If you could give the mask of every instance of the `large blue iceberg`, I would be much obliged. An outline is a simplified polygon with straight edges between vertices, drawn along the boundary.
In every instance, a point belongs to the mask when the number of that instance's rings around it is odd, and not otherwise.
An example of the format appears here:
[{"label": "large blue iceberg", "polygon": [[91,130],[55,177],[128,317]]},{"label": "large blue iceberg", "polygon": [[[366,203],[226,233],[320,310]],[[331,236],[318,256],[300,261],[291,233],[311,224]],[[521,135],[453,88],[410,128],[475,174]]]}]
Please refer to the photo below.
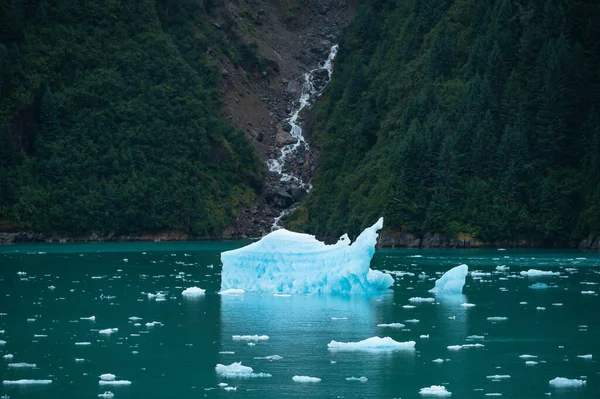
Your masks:
[{"label": "large blue iceberg", "polygon": [[269,293],[322,293],[369,294],[389,288],[394,282],[392,276],[369,268],[374,253],[379,231],[384,226],[382,217],[374,225],[364,230],[352,244],[347,235],[342,236],[335,245],[327,245],[311,235],[292,232],[283,229],[272,232],[259,241],[238,249],[221,253],[222,270],[221,291],[234,288],[249,291]]}]

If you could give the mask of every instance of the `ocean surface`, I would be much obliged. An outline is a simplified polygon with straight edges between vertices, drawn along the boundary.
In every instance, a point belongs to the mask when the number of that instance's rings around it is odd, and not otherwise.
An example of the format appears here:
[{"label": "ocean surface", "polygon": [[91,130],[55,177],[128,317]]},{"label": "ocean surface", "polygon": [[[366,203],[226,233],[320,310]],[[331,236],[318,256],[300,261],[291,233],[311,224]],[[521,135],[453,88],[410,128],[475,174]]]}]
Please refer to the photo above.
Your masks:
[{"label": "ocean surface", "polygon": [[[206,397],[285,398],[422,398],[421,389],[440,385],[455,398],[600,398],[600,254],[592,252],[545,250],[377,250],[371,268],[392,271],[397,279],[392,289],[372,298],[313,295],[275,296],[271,294],[217,295],[220,285],[220,252],[238,247],[248,242],[160,243],[40,244],[0,246],[0,363],[1,398],[96,398],[109,390],[117,398],[202,398]],[[390,352],[331,352],[326,345],[331,341],[356,342],[373,336],[388,336],[399,342],[416,341],[415,349]],[[428,292],[441,273],[464,262],[471,271],[462,295],[436,297]],[[229,365],[237,361],[271,377],[223,378],[215,372],[216,364]],[[553,388],[548,382],[557,377],[585,380],[580,388]],[[186,299],[180,292],[195,285],[207,290],[204,298]],[[100,385],[100,374],[113,373],[121,385]],[[558,273],[550,276],[532,277],[520,275],[531,268]],[[234,340],[234,335],[267,335],[268,339],[254,341]],[[293,376],[316,376],[321,382],[304,383],[292,381]],[[46,380],[46,384],[27,385],[6,382],[24,380]],[[416,297],[434,298],[434,302],[414,302]],[[405,324],[403,328],[379,327],[391,323]],[[529,288],[543,282],[548,288]]]}]

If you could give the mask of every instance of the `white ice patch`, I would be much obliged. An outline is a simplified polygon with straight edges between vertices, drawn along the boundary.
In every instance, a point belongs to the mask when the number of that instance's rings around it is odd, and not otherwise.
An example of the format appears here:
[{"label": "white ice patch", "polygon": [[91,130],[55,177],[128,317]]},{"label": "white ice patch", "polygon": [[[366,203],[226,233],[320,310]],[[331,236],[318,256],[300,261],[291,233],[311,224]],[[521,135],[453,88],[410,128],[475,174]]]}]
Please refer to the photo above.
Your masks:
[{"label": "white ice patch", "polygon": [[404,328],[405,326],[404,324],[400,323],[390,323],[386,324],[377,324],[377,327],[390,328]]},{"label": "white ice patch", "polygon": [[496,316],[492,316],[494,317],[487,317],[487,320],[490,321],[504,321],[508,319],[508,317]]},{"label": "white ice patch", "polygon": [[512,377],[509,375],[491,375],[486,377],[488,379],[497,380],[508,379]]},{"label": "white ice patch", "polygon": [[8,366],[10,368],[35,368],[38,366],[35,364],[33,364],[21,362],[19,363],[9,363]]},{"label": "white ice patch", "polygon": [[581,294],[587,295],[591,295],[595,294],[595,291],[581,291]]},{"label": "white ice patch", "polygon": [[245,293],[245,290],[241,289],[238,289],[233,288],[229,289],[222,291],[219,292],[220,295],[224,295],[237,296],[241,295]]},{"label": "white ice patch", "polygon": [[127,386],[131,385],[131,381],[125,380],[109,380],[111,381],[105,380],[100,380],[99,383],[100,386]]},{"label": "white ice patch", "polygon": [[527,271],[521,271],[520,274],[521,276],[530,277],[537,277],[552,276],[556,276],[560,275],[560,272],[545,271],[545,270],[530,269]]},{"label": "white ice patch", "polygon": [[233,335],[232,337],[233,341],[264,341],[269,340],[270,337],[266,335],[260,335],[254,334],[256,335]]},{"label": "white ice patch", "polygon": [[528,287],[531,289],[548,289],[549,287],[548,285],[544,283],[539,282],[534,284]]},{"label": "white ice patch", "polygon": [[308,376],[300,376],[296,375],[291,379],[295,382],[308,383],[314,383],[319,382],[322,380],[320,378]]},{"label": "white ice patch", "polygon": [[443,363],[444,361],[443,359],[439,358],[432,360],[432,362],[437,363]]},{"label": "white ice patch", "polygon": [[451,269],[442,275],[442,277],[435,281],[435,286],[428,292],[437,293],[458,294],[462,293],[463,288],[465,284],[465,280],[468,273],[468,267],[466,264],[462,264]]},{"label": "white ice patch", "polygon": [[118,328],[107,328],[109,329],[104,329],[99,331],[100,334],[106,335],[110,335],[116,332],[118,332]]},{"label": "white ice patch", "polygon": [[94,321],[96,320],[95,316],[91,316],[89,317],[80,317],[81,320],[85,320]]},{"label": "white ice patch", "polygon": [[217,364],[215,368],[216,373],[220,376],[226,378],[262,378],[271,377],[271,374],[263,373],[255,373],[252,367],[247,366],[243,366],[241,362],[235,362],[229,365]]},{"label": "white ice patch", "polygon": [[13,359],[14,357],[14,355],[12,354],[7,354],[3,355],[3,358],[9,360]]},{"label": "white ice patch", "polygon": [[89,342],[76,342],[75,345],[78,346],[88,346],[92,344]]},{"label": "white ice patch", "polygon": [[181,292],[184,297],[195,297],[204,296],[205,294],[205,290],[197,287],[190,287]]},{"label": "white ice patch", "polygon": [[476,344],[474,344],[452,345],[447,347],[448,350],[456,351],[464,349],[473,348],[481,348],[485,346],[485,345],[479,343],[475,343]]},{"label": "white ice patch", "polygon": [[582,387],[586,384],[585,380],[574,379],[570,379],[562,377],[557,377],[549,381],[549,385],[554,388],[577,388]]},{"label": "white ice patch", "polygon": [[113,393],[109,391],[105,391],[104,393],[100,394],[98,394],[98,397],[104,399],[110,399],[114,398],[114,394]]},{"label": "white ice patch", "polygon": [[430,303],[435,302],[435,298],[431,298],[415,297],[411,297],[413,298],[409,298],[409,302],[416,303]]},{"label": "white ice patch", "polygon": [[52,380],[40,380],[26,379],[23,379],[19,380],[5,380],[3,381],[3,385],[8,385],[6,386],[13,385],[47,385],[52,383]]},{"label": "white ice patch", "polygon": [[475,304],[469,303],[464,303],[462,304],[461,305],[461,306],[467,308],[476,306]]},{"label": "white ice patch", "polygon": [[537,361],[533,361],[529,360],[524,363],[528,366],[537,365],[538,363]]},{"label": "white ice patch", "polygon": [[591,360],[593,356],[591,355],[593,354],[587,354],[585,355],[577,355],[578,358],[586,359],[587,360]]},{"label": "white ice patch", "polygon": [[283,359],[283,357],[278,355],[269,355],[271,356],[259,357],[254,357],[254,359],[265,359],[271,361],[277,361]]},{"label": "white ice patch", "polygon": [[531,359],[539,357],[535,355],[523,354],[524,355],[520,355],[519,358],[524,359]]},{"label": "white ice patch", "polygon": [[384,351],[407,350],[414,350],[415,345],[415,341],[398,342],[389,337],[379,338],[381,337],[372,337],[358,342],[339,342],[332,340],[328,345],[328,349],[332,351],[370,351],[377,352]]},{"label": "white ice patch", "polygon": [[102,374],[98,377],[102,380],[107,381],[113,381],[116,379],[116,375],[109,373],[104,373],[106,374]]},{"label": "white ice patch", "polygon": [[344,379],[347,381],[358,381],[362,383],[366,383],[368,380],[368,378],[364,376],[360,376],[362,377],[348,377]]},{"label": "white ice patch", "polygon": [[443,386],[433,385],[430,387],[428,387],[420,389],[419,394],[423,396],[440,396],[442,397],[451,396],[451,392],[447,391],[445,387]]},{"label": "white ice patch", "polygon": [[272,232],[259,241],[239,249],[223,252],[221,258],[223,264],[221,286],[222,291],[233,288],[270,293],[342,293],[359,294],[372,293],[389,288],[394,282],[393,276],[369,269],[370,262],[374,254],[379,230],[383,227],[383,217],[376,224],[364,230],[352,245],[347,235],[342,236],[336,244],[328,245],[315,239],[312,235],[291,232],[283,229]]}]

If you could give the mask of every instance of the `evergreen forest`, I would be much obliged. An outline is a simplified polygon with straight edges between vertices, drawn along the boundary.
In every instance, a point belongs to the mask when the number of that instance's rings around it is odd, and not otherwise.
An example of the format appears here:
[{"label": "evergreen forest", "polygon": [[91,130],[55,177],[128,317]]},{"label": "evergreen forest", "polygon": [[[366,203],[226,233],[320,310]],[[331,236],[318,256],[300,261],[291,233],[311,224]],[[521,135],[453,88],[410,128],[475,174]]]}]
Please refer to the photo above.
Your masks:
[{"label": "evergreen forest", "polygon": [[344,232],[356,234],[383,214],[387,228],[416,234],[437,233],[450,237],[473,237],[482,240],[526,240],[544,245],[566,245],[600,233],[600,23],[600,2],[580,0],[363,0],[354,20],[343,33],[333,79],[316,110],[316,121],[310,136],[323,153],[314,188],[303,205],[288,220],[288,226],[320,235],[338,236]]},{"label": "evergreen forest", "polygon": [[240,208],[253,204],[261,194],[264,168],[243,133],[225,122],[221,114],[218,95],[220,72],[210,58],[216,52],[224,55],[236,66],[252,71],[261,65],[255,48],[242,43],[225,26],[219,31],[209,24],[206,13],[212,1],[176,0],[4,0],[0,9],[0,231],[28,230],[65,234],[154,232],[173,229],[198,236],[214,236],[233,223]]}]

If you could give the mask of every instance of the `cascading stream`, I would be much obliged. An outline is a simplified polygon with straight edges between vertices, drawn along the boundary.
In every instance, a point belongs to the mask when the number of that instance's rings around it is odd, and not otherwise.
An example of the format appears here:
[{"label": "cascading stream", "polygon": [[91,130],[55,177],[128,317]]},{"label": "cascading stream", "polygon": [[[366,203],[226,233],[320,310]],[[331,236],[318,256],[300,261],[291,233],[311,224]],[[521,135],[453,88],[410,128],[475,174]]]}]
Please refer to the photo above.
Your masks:
[{"label": "cascading stream", "polygon": [[[304,137],[302,128],[299,121],[300,115],[305,108],[310,105],[312,100],[320,95],[331,79],[333,71],[333,61],[337,53],[338,46],[336,43],[331,49],[327,59],[324,61],[322,65],[304,74],[304,80],[298,105],[290,114],[289,118],[285,122],[291,126],[290,132],[291,136],[295,139],[294,143],[283,146],[278,157],[267,161],[269,171],[280,175],[280,181],[285,182],[293,182],[309,192],[312,187],[309,181],[304,181],[301,176],[293,173],[293,171],[284,171],[286,161],[294,156],[302,144],[308,151],[309,146]],[[324,70],[328,71],[328,78],[324,85],[317,89],[314,83],[314,77],[316,73]],[[283,210],[275,219],[271,230],[276,230],[280,228],[279,223],[282,217],[286,215],[294,209],[292,208]]]}]

